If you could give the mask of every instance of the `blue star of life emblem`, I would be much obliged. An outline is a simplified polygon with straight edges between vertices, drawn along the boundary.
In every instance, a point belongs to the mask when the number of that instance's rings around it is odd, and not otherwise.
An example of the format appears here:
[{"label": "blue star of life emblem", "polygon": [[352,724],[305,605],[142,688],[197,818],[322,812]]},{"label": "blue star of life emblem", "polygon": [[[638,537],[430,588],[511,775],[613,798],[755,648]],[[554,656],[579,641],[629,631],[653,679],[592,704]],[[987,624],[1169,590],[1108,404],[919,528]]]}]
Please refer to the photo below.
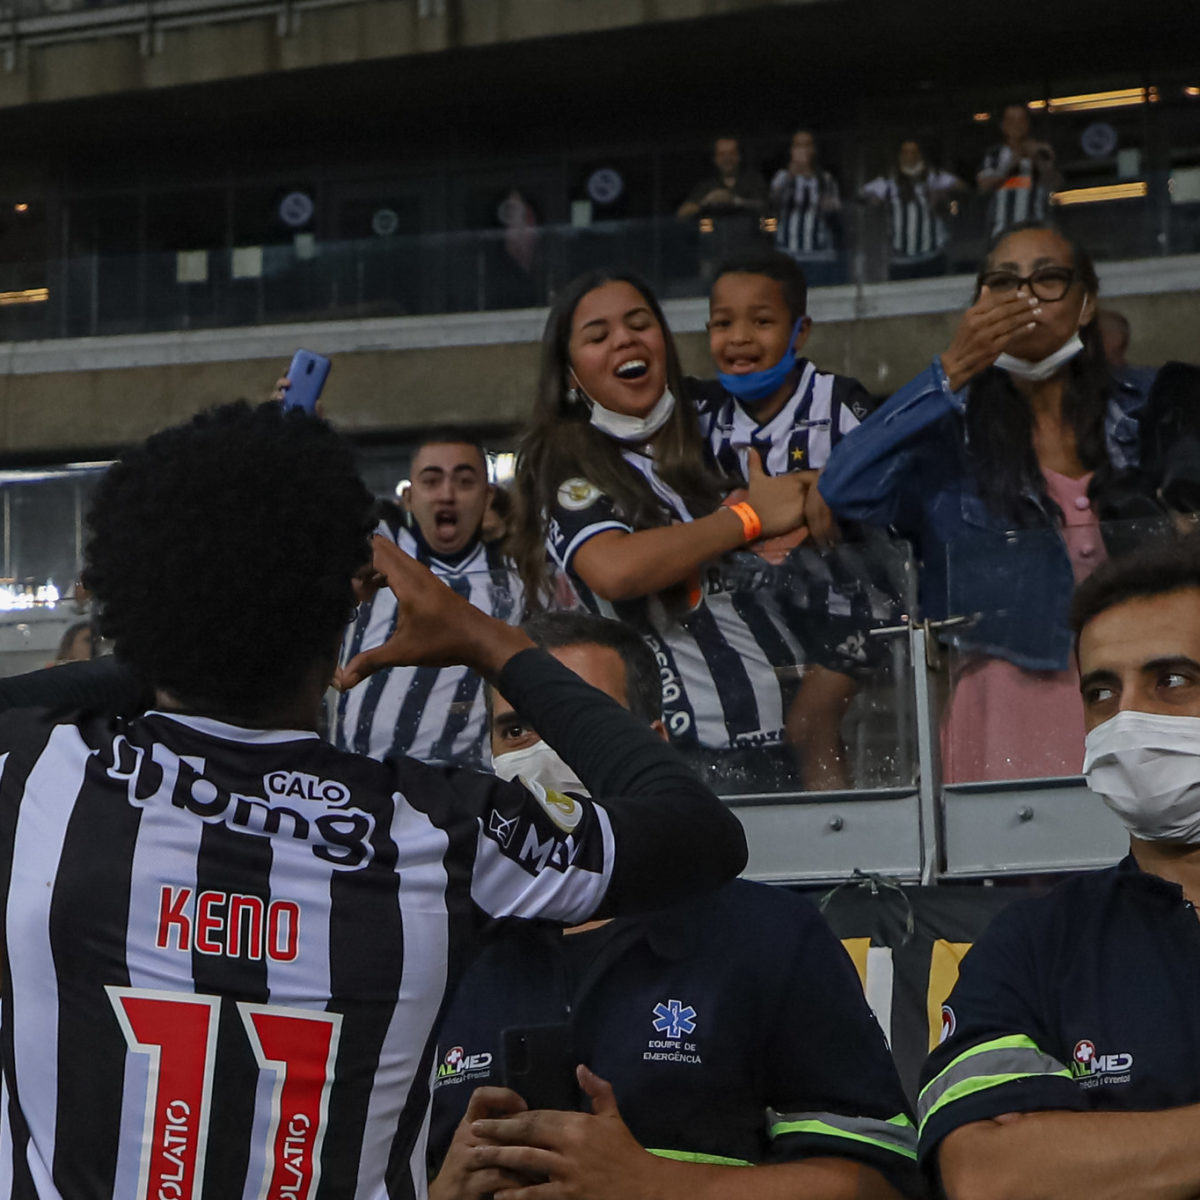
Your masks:
[{"label": "blue star of life emblem", "polygon": [[663,1034],[669,1039],[675,1040],[691,1034],[696,1028],[696,1010],[690,1006],[684,1006],[679,1000],[671,999],[665,1005],[661,1002],[655,1005],[653,1011],[655,1018],[653,1024],[656,1031]]}]

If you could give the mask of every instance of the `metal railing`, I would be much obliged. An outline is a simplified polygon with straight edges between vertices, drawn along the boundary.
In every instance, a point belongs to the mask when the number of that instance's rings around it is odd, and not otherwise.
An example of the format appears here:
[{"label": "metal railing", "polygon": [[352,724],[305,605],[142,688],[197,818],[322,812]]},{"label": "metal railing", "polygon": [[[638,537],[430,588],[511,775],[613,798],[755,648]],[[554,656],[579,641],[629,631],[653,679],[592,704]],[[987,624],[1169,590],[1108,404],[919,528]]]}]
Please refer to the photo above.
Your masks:
[{"label": "metal railing", "polygon": [[[545,306],[571,277],[596,266],[632,266],[648,278],[664,299],[705,296],[719,262],[734,253],[775,243],[767,221],[660,218],[424,235],[388,233],[395,223],[380,218],[378,237],[332,242],[303,232],[284,243],[135,254],[93,253],[40,264],[0,265],[0,340],[21,340],[233,327],[311,321],[511,310]],[[1062,209],[1060,219],[1103,263],[1200,251],[1200,203],[1172,203],[1171,177],[1160,175],[1151,180],[1146,197]],[[839,249],[831,259],[803,262],[815,283],[860,286],[886,281],[893,272],[884,213],[851,204],[844,213]],[[977,197],[963,202],[951,223],[945,248],[923,267],[929,278],[974,272],[986,241],[986,204]]]}]

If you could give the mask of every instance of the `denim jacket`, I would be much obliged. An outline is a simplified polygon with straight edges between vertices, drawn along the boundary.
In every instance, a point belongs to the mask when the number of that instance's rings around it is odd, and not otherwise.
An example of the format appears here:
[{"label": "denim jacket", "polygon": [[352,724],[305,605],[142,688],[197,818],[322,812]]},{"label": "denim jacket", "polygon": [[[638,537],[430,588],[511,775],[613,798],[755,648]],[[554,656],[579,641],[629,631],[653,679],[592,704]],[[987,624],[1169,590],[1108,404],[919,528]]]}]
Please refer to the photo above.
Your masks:
[{"label": "denim jacket", "polygon": [[[1066,619],[1074,586],[1073,570],[1055,516],[1031,490],[1024,494],[1042,518],[1031,527],[1017,529],[985,505],[968,460],[964,424],[966,388],[953,392],[938,357],[931,366],[893,395],[834,449],[818,486],[835,515],[889,528],[912,542],[919,561],[922,616],[934,619],[957,615],[973,618],[970,626],[947,631],[943,639],[965,650],[1002,658],[1029,670],[1059,670],[1067,667],[1073,639]],[[1153,375],[1130,373],[1115,377],[1105,426],[1109,455],[1116,467],[1138,465],[1138,413],[1145,403]]]}]

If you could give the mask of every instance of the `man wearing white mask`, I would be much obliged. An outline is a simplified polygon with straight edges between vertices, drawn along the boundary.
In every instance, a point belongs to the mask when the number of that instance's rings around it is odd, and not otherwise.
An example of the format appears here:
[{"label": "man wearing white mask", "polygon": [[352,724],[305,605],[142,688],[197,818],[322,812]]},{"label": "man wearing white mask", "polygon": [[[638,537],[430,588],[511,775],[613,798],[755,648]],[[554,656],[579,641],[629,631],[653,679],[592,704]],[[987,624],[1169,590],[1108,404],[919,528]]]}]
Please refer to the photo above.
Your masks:
[{"label": "man wearing white mask", "polygon": [[1072,879],[1041,899],[1016,903],[1001,914],[966,958],[942,1018],[948,1035],[926,1065],[919,1102],[922,1159],[951,1197],[1159,1200],[1192,1200],[1200,1194],[1200,932],[1195,906],[1200,902],[1200,542],[1193,538],[1159,545],[1102,565],[1077,591],[1072,613],[1087,728],[1083,773],[1130,833],[1130,854],[1118,866]]},{"label": "man wearing white mask", "polygon": [[[633,920],[594,921],[570,930],[503,928],[468,972],[440,1027],[429,1146],[432,1200],[471,1200],[548,1175],[547,1195],[583,1195],[593,1200],[654,1196],[672,1200],[725,1196],[754,1200],[803,1195],[810,1200],[892,1200],[919,1193],[913,1125],[885,1042],[848,958],[812,904],[782,889],[737,880],[704,900]],[[537,644],[666,736],[659,718],[661,683],[655,656],[631,628],[586,613],[540,613],[522,627]],[[585,791],[568,766],[499,695],[492,693],[492,751],[496,773],[557,793]],[[505,1045],[520,1036],[539,1077],[506,1080]],[[557,1097],[533,1092],[550,1073]]]}]

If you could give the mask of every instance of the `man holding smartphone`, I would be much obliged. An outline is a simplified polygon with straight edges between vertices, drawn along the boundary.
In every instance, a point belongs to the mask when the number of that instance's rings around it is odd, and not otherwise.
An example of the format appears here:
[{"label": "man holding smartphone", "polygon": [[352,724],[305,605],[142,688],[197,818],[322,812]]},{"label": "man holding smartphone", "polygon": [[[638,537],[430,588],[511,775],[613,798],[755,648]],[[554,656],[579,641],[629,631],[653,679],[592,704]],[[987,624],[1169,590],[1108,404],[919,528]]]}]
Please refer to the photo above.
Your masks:
[{"label": "man holding smartphone", "polygon": [[[709,896],[649,915],[586,923],[564,931],[528,925],[499,929],[464,980],[440,1028],[430,1140],[433,1200],[471,1200],[539,1178],[591,1200],[652,1196],[670,1200],[733,1195],[746,1200],[802,1195],[812,1200],[888,1200],[921,1193],[915,1167],[916,1133],[884,1039],[869,1009],[849,958],[812,904],[783,889],[737,880]],[[661,737],[661,683],[655,657],[631,628],[587,614],[557,612],[536,615],[523,627],[537,644],[622,705]],[[587,791],[572,767],[536,732],[535,719],[497,693],[492,696],[492,755],[497,774],[540,785],[567,804]],[[572,1091],[580,1111],[563,1111],[563,1093]]]}]

